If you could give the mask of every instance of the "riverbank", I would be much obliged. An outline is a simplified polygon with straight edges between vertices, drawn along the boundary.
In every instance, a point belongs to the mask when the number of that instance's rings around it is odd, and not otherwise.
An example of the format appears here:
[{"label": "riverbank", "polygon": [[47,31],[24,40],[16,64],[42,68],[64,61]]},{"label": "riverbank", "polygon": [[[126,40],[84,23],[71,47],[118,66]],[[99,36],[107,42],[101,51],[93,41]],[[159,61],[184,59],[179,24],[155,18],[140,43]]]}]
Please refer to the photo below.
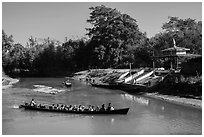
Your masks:
[{"label": "riverbank", "polygon": [[13,84],[17,83],[18,81],[19,83],[19,79],[17,79],[11,78],[3,74],[2,75],[2,89],[6,89],[13,86]]},{"label": "riverbank", "polygon": [[192,107],[200,109],[202,109],[202,100],[197,99],[187,98],[176,96],[168,95],[164,95],[157,93],[145,93],[144,96],[153,98],[162,100],[173,103],[186,106]]},{"label": "riverbank", "polygon": [[[159,93],[156,91],[155,91],[151,93],[144,93],[144,96],[153,98],[163,100],[168,102],[175,103],[181,105],[192,107],[200,109],[202,109],[202,96],[200,99],[183,97],[178,95],[166,94]],[[90,79],[96,82],[100,80],[102,74],[98,75],[97,74],[97,70],[87,70],[85,71],[77,72],[75,76],[72,78],[79,80],[86,81],[88,77]],[[121,70],[105,69],[99,69],[100,73],[102,72],[106,73],[105,74],[114,72],[115,71],[126,71],[128,70],[119,69]],[[92,77],[90,78],[90,75],[93,75],[93,71],[95,77]]]}]

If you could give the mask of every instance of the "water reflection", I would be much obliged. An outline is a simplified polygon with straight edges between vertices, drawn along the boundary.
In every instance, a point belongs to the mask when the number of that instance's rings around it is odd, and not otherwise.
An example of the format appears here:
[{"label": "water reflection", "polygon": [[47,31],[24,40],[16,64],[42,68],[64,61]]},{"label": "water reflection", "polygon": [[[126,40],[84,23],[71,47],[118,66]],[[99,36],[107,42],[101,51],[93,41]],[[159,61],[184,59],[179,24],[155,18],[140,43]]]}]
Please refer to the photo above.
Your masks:
[{"label": "water reflection", "polygon": [[129,100],[134,101],[140,104],[148,106],[149,104],[149,99],[142,97],[138,96],[140,97],[134,95],[126,94],[121,94],[121,96],[125,101],[126,99]]},{"label": "water reflection", "polygon": [[172,103],[170,103],[160,100],[150,99],[149,104],[149,109],[153,112],[157,114],[161,114],[166,116],[168,118],[179,118],[190,119],[194,120],[194,117],[196,122],[198,119],[201,120],[202,116],[201,110],[193,108],[187,107],[181,105],[177,105]]},{"label": "water reflection", "polygon": [[111,120],[112,125],[114,123],[115,119],[113,117]]}]

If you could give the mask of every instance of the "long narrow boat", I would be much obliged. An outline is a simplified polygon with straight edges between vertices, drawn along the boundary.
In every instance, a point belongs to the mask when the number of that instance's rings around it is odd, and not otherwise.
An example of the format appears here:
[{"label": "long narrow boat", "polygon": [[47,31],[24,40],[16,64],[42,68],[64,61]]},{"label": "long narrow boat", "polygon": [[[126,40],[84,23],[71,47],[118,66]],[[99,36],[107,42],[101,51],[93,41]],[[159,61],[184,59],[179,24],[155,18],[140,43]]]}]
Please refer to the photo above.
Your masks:
[{"label": "long narrow boat", "polygon": [[26,110],[33,110],[38,111],[53,112],[67,113],[82,114],[95,114],[93,115],[98,114],[127,114],[129,110],[129,108],[118,109],[107,111],[86,111],[88,110],[80,111],[66,110],[54,109],[44,108],[29,106],[31,105],[20,105],[19,108],[24,108]]}]

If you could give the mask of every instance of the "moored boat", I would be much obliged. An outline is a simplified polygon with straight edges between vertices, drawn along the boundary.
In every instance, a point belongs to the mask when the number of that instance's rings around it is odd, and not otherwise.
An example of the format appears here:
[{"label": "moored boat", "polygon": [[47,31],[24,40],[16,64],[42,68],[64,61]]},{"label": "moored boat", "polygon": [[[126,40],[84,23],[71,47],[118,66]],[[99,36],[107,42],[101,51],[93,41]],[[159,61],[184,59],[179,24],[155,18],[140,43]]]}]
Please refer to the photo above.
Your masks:
[{"label": "moored boat", "polygon": [[60,109],[52,109],[48,107],[44,106],[44,107],[31,106],[25,103],[24,105],[20,105],[19,108],[24,108],[26,110],[44,111],[45,112],[55,112],[66,113],[81,114],[94,114],[92,115],[99,114],[127,114],[129,110],[129,108],[116,109],[112,110],[102,111],[91,111],[87,110],[81,111],[68,110]]},{"label": "moored boat", "polygon": [[100,83],[89,83],[92,85],[90,86],[103,88],[112,89],[118,89],[118,85],[116,84]]},{"label": "moored boat", "polygon": [[155,90],[161,83],[168,74],[166,75],[162,75],[158,76],[154,74],[153,75],[146,77],[142,79],[141,79],[135,83],[121,83],[120,85],[120,89],[125,91],[137,93],[141,92],[145,92],[153,90]]},{"label": "moored boat", "polygon": [[137,84],[125,83],[121,83],[119,87],[119,89],[123,90],[124,91],[138,93],[143,92],[147,90],[147,87],[145,85],[141,84]]},{"label": "moored boat", "polygon": [[66,81],[62,83],[67,87],[71,87],[72,85],[73,84],[69,81]]}]

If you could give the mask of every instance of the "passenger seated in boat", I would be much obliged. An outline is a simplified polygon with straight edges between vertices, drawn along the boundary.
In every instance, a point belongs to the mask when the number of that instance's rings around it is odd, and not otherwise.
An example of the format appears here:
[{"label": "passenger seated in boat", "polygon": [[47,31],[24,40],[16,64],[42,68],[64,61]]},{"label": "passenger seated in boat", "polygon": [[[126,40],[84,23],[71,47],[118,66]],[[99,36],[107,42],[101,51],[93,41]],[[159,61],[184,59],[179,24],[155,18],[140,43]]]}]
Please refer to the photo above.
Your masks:
[{"label": "passenger seated in boat", "polygon": [[45,109],[47,107],[44,105],[40,105],[42,106],[40,107]]},{"label": "passenger seated in boat", "polygon": [[90,104],[89,111],[94,111],[94,106],[91,106]]},{"label": "passenger seated in boat", "polygon": [[105,105],[106,104],[102,104],[102,108],[101,106],[100,111],[105,111],[106,110]]},{"label": "passenger seated in boat", "polygon": [[64,105],[62,104],[61,103],[60,110],[64,110]]},{"label": "passenger seated in boat", "polygon": [[57,104],[55,108],[55,109],[59,109],[59,104]]},{"label": "passenger seated in boat", "polygon": [[75,111],[78,111],[79,106],[77,105],[75,105]]},{"label": "passenger seated in boat", "polygon": [[36,106],[36,103],[33,98],[30,103],[30,106]]},{"label": "passenger seated in boat", "polygon": [[53,106],[52,105],[48,105],[48,109],[52,109]]},{"label": "passenger seated in boat", "polygon": [[95,110],[95,111],[99,111],[100,109],[98,105]]},{"label": "passenger seated in boat", "polygon": [[114,110],[114,107],[110,105],[112,104],[110,103],[109,102],[107,109],[107,111]]},{"label": "passenger seated in boat", "polygon": [[82,105],[81,107],[81,111],[84,111],[85,110],[85,106]]},{"label": "passenger seated in boat", "polygon": [[72,110],[73,108],[73,106],[71,104],[69,107],[69,110]]},{"label": "passenger seated in boat", "polygon": [[42,108],[41,104],[38,104],[37,106],[38,108]]},{"label": "passenger seated in boat", "polygon": [[38,107],[41,108],[45,108],[45,106],[41,104],[38,104]]},{"label": "passenger seated in boat", "polygon": [[92,108],[91,105],[88,105],[88,109],[90,112]]},{"label": "passenger seated in boat", "polygon": [[84,111],[89,111],[89,106],[91,105],[87,106],[84,106],[83,112]]},{"label": "passenger seated in boat", "polygon": [[69,110],[69,106],[68,105],[64,105],[64,110]]},{"label": "passenger seated in boat", "polygon": [[66,110],[66,105],[63,105],[63,108],[61,109]]},{"label": "passenger seated in boat", "polygon": [[75,111],[78,111],[79,106],[77,105],[75,105]]},{"label": "passenger seated in boat", "polygon": [[55,104],[53,104],[52,107],[52,109],[55,109]]},{"label": "passenger seated in boat", "polygon": [[67,110],[69,110],[69,105],[65,105],[64,109]]},{"label": "passenger seated in boat", "polygon": [[80,104],[77,108],[77,111],[81,111],[81,106]]},{"label": "passenger seated in boat", "polygon": [[93,106],[92,105],[92,110],[95,111],[95,107]]},{"label": "passenger seated in boat", "polygon": [[62,110],[67,110],[67,105],[64,105],[64,109]]},{"label": "passenger seated in boat", "polygon": [[74,105],[72,109],[74,111],[78,110],[77,109],[76,105]]}]

